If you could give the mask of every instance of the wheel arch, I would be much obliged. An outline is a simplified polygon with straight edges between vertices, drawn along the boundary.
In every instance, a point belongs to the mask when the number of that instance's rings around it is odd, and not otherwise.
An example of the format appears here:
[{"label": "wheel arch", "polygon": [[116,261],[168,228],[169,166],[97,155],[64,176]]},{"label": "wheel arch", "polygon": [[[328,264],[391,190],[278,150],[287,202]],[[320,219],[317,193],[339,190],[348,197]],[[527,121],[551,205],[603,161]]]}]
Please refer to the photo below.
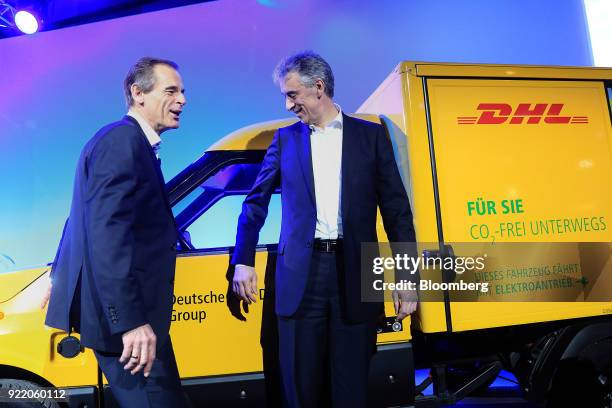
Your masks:
[{"label": "wheel arch", "polygon": [[37,384],[43,387],[53,387],[54,385],[44,378],[37,374],[27,370],[17,367],[6,365],[0,364],[0,379],[15,379],[29,381]]}]

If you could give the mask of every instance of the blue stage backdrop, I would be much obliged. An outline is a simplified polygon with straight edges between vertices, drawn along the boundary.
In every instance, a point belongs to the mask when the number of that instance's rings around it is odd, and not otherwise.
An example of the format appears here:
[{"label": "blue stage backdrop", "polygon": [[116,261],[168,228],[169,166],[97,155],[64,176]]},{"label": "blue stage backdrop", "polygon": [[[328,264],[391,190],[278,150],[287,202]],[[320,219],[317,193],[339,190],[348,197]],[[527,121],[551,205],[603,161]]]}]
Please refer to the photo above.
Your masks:
[{"label": "blue stage backdrop", "polygon": [[[143,55],[171,58],[180,64],[188,99],[180,130],[165,133],[162,151],[164,173],[167,180],[201,155],[205,148],[224,135],[243,126],[265,120],[286,117],[283,99],[271,80],[271,71],[279,58],[300,49],[314,49],[331,63],[337,78],[336,99],[346,112],[353,111],[401,60],[571,65],[592,65],[592,60],[582,0],[465,0],[389,0],[367,1],[343,0],[223,0],[0,41],[0,175],[0,253],[14,259],[14,264],[0,255],[0,271],[46,263],[52,259],[69,206],[75,166],[82,145],[103,125],[125,114],[121,83],[130,65]],[[216,232],[223,230],[233,236],[235,220],[220,220]]]}]

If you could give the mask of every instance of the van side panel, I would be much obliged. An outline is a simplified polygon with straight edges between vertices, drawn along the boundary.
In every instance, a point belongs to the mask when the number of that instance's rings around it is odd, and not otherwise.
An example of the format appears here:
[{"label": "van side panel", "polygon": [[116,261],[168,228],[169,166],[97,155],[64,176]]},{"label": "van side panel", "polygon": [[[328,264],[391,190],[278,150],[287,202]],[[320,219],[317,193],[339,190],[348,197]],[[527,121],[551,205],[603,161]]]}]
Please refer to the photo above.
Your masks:
[{"label": "van side panel", "polygon": [[[612,137],[605,89],[601,81],[514,80],[437,78],[427,80],[430,102],[444,235],[446,243],[554,242],[574,243],[572,248],[556,244],[557,255],[546,257],[539,254],[525,262],[524,267],[548,265],[552,270],[556,261],[577,264],[580,270],[577,276],[572,275],[573,285],[583,285],[580,279],[584,277],[586,284],[577,303],[522,302],[503,302],[517,299],[505,293],[505,287],[523,280],[508,276],[509,270],[502,271],[502,279],[490,282],[498,301],[483,304],[452,302],[453,331],[459,331],[600,315],[612,312],[612,303],[594,302],[612,299],[612,229],[612,191],[609,187],[612,173]],[[474,204],[478,201],[491,203],[483,213],[474,211]],[[533,292],[523,294],[528,297],[539,295]],[[586,242],[600,243],[587,246]]]}]

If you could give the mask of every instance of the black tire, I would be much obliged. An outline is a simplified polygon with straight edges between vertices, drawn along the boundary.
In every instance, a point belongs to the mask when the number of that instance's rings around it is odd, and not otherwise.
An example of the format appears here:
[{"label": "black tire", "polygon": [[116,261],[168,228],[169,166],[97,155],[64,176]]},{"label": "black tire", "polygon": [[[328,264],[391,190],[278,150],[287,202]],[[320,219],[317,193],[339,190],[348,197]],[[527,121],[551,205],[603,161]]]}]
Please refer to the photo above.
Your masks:
[{"label": "black tire", "polygon": [[611,402],[609,398],[611,392],[610,388],[603,385],[598,381],[599,375],[594,366],[591,362],[582,360],[565,360],[560,363],[554,376],[546,407],[551,408],[582,407],[580,408],[609,408]]},{"label": "black tire", "polygon": [[[36,401],[28,400],[15,400],[15,402],[9,402],[3,401],[1,405],[5,408],[60,408],[58,402],[50,398],[41,398]],[[1,395],[6,396],[8,390],[40,390],[41,386],[35,383],[29,381],[14,379],[0,379],[0,387]]]}]

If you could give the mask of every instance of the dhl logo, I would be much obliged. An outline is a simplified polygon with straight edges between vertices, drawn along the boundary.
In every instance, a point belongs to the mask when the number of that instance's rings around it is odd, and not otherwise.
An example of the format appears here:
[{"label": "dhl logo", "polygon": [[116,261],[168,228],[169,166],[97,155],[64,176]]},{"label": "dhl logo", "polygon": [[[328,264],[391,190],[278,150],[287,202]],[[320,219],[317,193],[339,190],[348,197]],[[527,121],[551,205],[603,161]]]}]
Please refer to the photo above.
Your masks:
[{"label": "dhl logo", "polygon": [[501,124],[505,123],[514,124],[523,124],[526,119],[526,124],[538,124],[542,122],[548,124],[588,124],[588,116],[560,116],[564,104],[556,103],[551,104],[543,103],[529,104],[531,103],[520,103],[514,110],[510,104],[502,103],[480,103],[476,109],[483,112],[478,116],[460,116],[456,118],[459,125],[483,124]]}]

